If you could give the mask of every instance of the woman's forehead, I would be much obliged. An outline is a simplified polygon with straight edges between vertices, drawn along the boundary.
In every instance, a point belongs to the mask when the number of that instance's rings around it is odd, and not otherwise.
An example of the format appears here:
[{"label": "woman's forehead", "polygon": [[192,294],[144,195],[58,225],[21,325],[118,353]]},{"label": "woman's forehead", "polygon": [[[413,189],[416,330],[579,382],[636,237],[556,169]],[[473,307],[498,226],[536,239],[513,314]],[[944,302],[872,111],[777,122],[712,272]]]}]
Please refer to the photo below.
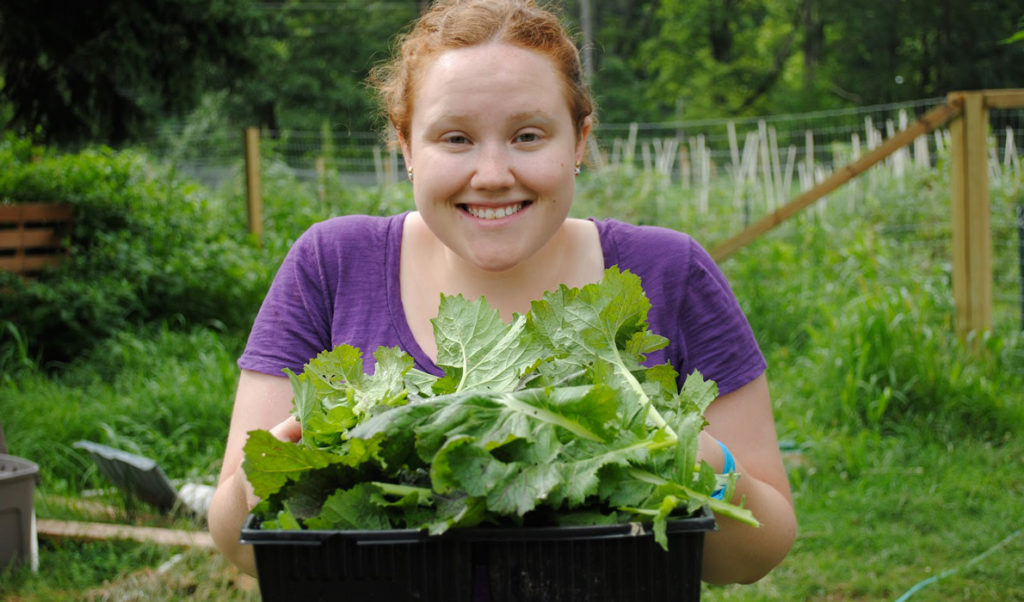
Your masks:
[{"label": "woman's forehead", "polygon": [[434,57],[429,65],[425,65],[414,91],[413,112],[425,111],[430,112],[441,109],[465,111],[482,109],[476,103],[484,102],[505,104],[515,101],[525,104],[518,111],[526,112],[542,110],[553,111],[568,110],[568,102],[564,83],[553,62],[542,53],[503,43],[481,45],[445,51]]}]

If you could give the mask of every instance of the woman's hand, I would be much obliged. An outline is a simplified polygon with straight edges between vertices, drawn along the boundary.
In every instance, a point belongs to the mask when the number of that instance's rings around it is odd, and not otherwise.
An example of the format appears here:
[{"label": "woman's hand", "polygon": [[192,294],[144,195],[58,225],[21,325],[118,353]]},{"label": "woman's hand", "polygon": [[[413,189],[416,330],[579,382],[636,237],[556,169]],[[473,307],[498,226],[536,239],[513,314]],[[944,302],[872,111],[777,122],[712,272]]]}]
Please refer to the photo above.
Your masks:
[{"label": "woman's hand", "polygon": [[[301,439],[301,426],[297,419],[290,415],[289,417],[269,429],[270,434],[282,441],[295,443]],[[255,495],[252,486],[249,482],[248,478],[244,478],[244,482],[247,506],[250,511],[260,500]],[[244,476],[244,469],[240,468],[239,474]]]},{"label": "woman's hand", "polygon": [[301,438],[301,426],[297,419],[293,416],[289,417],[268,430],[274,437],[287,442],[298,442]]}]

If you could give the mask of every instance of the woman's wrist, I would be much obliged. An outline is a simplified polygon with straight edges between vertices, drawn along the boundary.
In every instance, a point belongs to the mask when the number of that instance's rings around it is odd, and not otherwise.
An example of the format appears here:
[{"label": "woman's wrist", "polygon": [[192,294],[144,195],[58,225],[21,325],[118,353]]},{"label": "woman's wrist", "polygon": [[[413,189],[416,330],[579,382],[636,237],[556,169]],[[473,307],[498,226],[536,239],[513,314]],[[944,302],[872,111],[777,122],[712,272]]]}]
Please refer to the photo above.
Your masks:
[{"label": "woman's wrist", "polygon": [[[718,440],[717,441],[723,453],[724,460],[723,465],[722,474],[728,474],[734,472],[736,467],[735,460],[727,446],[722,441]],[[725,487],[721,487],[712,492],[712,497],[720,500],[724,498],[725,491]]]}]

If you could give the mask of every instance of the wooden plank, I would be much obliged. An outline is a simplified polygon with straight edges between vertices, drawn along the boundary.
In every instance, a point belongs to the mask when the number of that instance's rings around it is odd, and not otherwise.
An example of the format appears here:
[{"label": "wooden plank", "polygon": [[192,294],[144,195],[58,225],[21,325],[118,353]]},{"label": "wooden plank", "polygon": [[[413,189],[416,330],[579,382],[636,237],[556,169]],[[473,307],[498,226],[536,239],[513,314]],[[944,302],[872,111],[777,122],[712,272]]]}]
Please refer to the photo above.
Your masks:
[{"label": "wooden plank", "polygon": [[0,256],[0,270],[11,271],[21,273],[38,270],[48,266],[53,266],[59,264],[62,255],[15,255],[13,256]]},{"label": "wooden plank", "polygon": [[12,223],[16,224],[21,223],[22,219],[21,217],[23,212],[22,205],[24,204],[0,204],[0,224],[8,224]]},{"label": "wooden plank", "polygon": [[18,223],[36,221],[46,221],[63,222],[70,221],[73,216],[73,209],[70,205],[42,202],[32,202],[6,205],[0,205],[0,223]]},{"label": "wooden plank", "polygon": [[0,256],[0,270],[14,272],[24,276],[48,266],[57,265],[66,252],[64,237],[68,230],[73,218],[73,207],[66,204],[46,202],[29,202],[0,205],[0,249],[4,254]]},{"label": "wooden plank", "polygon": [[58,248],[62,246],[62,236],[54,227],[42,227],[40,228],[30,228],[7,230],[0,230],[0,249],[27,249],[50,248]]},{"label": "wooden plank", "polygon": [[896,151],[910,143],[919,136],[927,133],[942,125],[960,112],[960,106],[951,101],[930,110],[905,129],[897,133],[877,147],[853,162],[834,171],[830,176],[814,187],[797,196],[785,205],[728,239],[714,246],[710,252],[715,261],[722,261],[760,236],[773,229],[862,172],[881,161]]},{"label": "wooden plank", "polygon": [[984,107],[991,109],[1017,109],[1024,108],[1024,89],[1004,89],[1002,90],[987,90],[983,92],[984,98]]},{"label": "wooden plank", "polygon": [[211,535],[204,531],[194,531],[93,522],[68,521],[48,519],[37,519],[37,531],[39,535],[56,539],[74,539],[91,541],[126,540],[162,545],[205,548],[215,548]]},{"label": "wooden plank", "polygon": [[[115,506],[105,502],[91,499],[74,498],[45,493],[36,489],[36,509],[45,508],[51,513],[65,513],[70,512],[93,521],[103,521],[107,522],[125,520],[129,513],[125,508]],[[130,513],[132,519],[138,520],[157,521],[167,518],[163,515],[141,511],[135,507]]]},{"label": "wooden plank", "polygon": [[22,205],[22,220],[25,222],[33,222],[37,221],[44,222],[52,221],[57,222],[66,222],[71,220],[73,215],[73,211],[72,207],[65,205],[41,203],[32,203]]}]

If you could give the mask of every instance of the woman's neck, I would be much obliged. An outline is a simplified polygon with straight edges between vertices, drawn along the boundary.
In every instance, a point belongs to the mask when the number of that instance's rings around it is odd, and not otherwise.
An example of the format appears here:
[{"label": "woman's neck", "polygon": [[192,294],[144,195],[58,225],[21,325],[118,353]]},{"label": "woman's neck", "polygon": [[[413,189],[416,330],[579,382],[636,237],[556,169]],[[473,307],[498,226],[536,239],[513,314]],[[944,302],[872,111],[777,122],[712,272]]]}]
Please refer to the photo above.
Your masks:
[{"label": "woman's neck", "polygon": [[498,272],[480,269],[453,252],[437,239],[414,212],[407,218],[406,227],[412,243],[409,248],[417,248],[418,252],[410,262],[403,261],[403,265],[413,267],[425,277],[434,281],[437,291],[449,295],[460,294],[469,299],[485,297],[489,305],[498,309],[503,319],[510,320],[513,313],[524,313],[529,310],[531,301],[541,298],[546,291],[553,290],[562,284],[572,287],[582,286],[600,279],[604,267],[599,238],[593,223],[580,220],[567,220],[556,233],[541,249],[512,268]]},{"label": "woman's neck", "polygon": [[597,281],[603,271],[604,263],[594,223],[580,220],[566,220],[546,245],[512,268],[500,271],[489,271],[476,267],[439,242],[423,223],[423,228],[433,240],[433,264],[440,291],[447,295],[461,294],[468,299],[485,298],[490,306],[497,308],[505,320],[510,320],[513,313],[524,313],[529,310],[530,301],[542,298],[545,292],[557,289],[559,285],[578,287]]}]

